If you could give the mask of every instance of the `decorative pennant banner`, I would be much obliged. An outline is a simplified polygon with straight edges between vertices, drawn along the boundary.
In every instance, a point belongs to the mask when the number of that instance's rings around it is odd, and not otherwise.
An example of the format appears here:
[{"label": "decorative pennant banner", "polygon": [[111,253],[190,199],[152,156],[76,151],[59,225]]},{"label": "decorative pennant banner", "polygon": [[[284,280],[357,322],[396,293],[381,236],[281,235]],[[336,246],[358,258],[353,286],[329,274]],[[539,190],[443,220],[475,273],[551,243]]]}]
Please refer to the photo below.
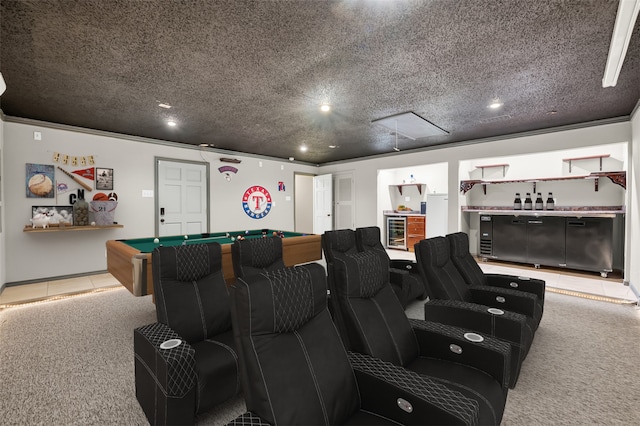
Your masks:
[{"label": "decorative pennant banner", "polygon": [[225,178],[227,181],[231,181],[232,175],[232,173],[235,174],[238,172],[238,169],[232,166],[222,166],[218,168],[218,169],[221,174],[224,174]]},{"label": "decorative pennant banner", "polygon": [[53,156],[53,162],[60,162],[64,165],[81,166],[91,165],[95,165],[94,155],[90,155],[85,157],[81,156],[74,156],[67,154],[62,154],[54,151]]},{"label": "decorative pennant banner", "polygon": [[93,167],[84,169],[79,170],[75,170],[71,172],[80,176],[90,180],[93,181],[95,180],[95,169],[96,168]]}]

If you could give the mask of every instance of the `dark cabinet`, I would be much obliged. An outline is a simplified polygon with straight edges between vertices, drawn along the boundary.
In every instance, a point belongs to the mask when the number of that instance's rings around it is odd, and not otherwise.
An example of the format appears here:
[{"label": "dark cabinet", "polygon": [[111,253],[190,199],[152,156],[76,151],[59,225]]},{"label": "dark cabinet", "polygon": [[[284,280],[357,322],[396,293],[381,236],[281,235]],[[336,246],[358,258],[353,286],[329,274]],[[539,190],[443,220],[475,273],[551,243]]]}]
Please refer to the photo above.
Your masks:
[{"label": "dark cabinet", "polygon": [[568,218],[566,224],[566,266],[569,268],[599,272],[606,277],[606,272],[611,272],[613,268],[613,218]]},{"label": "dark cabinet", "polygon": [[493,248],[493,257],[498,259],[519,262],[527,262],[527,249],[527,217],[505,216],[492,216],[493,226],[492,246]]},{"label": "dark cabinet", "polygon": [[561,217],[550,216],[544,217],[530,217],[526,218],[527,240],[526,246],[527,250],[526,256],[527,262],[535,265],[564,266],[565,260],[565,218]]},{"label": "dark cabinet", "polygon": [[603,217],[580,218],[574,217],[547,216],[482,215],[480,225],[480,253],[482,257],[515,262],[532,264],[537,267],[541,265],[599,272],[604,277],[613,270],[614,260],[614,219]]}]

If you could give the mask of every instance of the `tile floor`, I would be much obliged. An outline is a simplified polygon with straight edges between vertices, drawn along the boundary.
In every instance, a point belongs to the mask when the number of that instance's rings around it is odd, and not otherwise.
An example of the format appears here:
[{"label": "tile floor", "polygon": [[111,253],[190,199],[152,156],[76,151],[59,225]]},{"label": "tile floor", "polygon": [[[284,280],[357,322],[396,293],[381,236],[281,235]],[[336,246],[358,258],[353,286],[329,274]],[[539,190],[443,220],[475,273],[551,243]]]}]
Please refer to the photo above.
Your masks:
[{"label": "tile floor", "polygon": [[41,300],[56,296],[85,292],[121,285],[110,273],[103,273],[58,280],[13,286],[5,287],[0,295],[0,308],[5,305]]},{"label": "tile floor", "polygon": [[[624,285],[622,279],[612,276],[602,279],[598,273],[583,273],[575,271],[563,271],[546,268],[535,269],[534,266],[510,264],[502,262],[479,261],[482,270],[486,273],[499,273],[531,277],[545,280],[547,289],[556,289],[562,292],[573,292],[582,293],[587,296],[591,296],[617,299],[621,301],[638,302],[637,298],[629,286]],[[391,259],[406,259],[415,260],[415,253],[399,250],[387,250]]]},{"label": "tile floor", "polygon": [[[622,280],[614,277],[604,279],[594,273],[579,273],[551,270],[542,268],[538,269],[525,265],[514,265],[497,262],[479,262],[484,272],[522,275],[546,280],[547,288],[563,291],[583,293],[588,296],[603,297],[638,303],[638,299],[634,294],[629,286],[623,285]],[[121,285],[110,273],[104,273],[59,280],[6,287],[0,294],[0,309],[4,306],[39,300],[61,295],[86,292]],[[415,260],[415,253],[398,250],[387,250],[392,259],[408,259]]]}]

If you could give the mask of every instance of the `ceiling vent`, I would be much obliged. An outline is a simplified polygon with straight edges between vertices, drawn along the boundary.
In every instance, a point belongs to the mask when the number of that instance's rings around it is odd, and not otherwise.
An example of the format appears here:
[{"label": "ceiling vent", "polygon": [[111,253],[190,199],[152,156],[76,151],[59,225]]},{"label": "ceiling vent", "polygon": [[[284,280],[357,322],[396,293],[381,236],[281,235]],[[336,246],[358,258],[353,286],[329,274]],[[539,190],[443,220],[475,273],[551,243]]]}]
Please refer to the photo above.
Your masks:
[{"label": "ceiling vent", "polygon": [[479,120],[478,122],[484,124],[499,122],[508,120],[512,118],[513,117],[509,114],[503,114],[505,115],[496,116],[483,119]]},{"label": "ceiling vent", "polygon": [[372,121],[372,123],[379,125],[398,133],[413,140],[432,136],[445,135],[449,133],[413,112],[406,112],[378,119]]}]

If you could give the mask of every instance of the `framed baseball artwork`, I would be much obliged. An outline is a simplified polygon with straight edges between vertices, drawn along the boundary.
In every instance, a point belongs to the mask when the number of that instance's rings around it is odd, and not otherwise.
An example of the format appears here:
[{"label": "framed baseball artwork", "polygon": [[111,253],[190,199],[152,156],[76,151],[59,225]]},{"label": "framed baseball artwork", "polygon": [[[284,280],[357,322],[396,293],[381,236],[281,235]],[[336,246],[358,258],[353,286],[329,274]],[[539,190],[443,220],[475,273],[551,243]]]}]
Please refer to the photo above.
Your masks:
[{"label": "framed baseball artwork", "polygon": [[95,176],[96,190],[113,190],[113,168],[96,168]]},{"label": "framed baseball artwork", "polygon": [[55,177],[55,169],[53,165],[26,163],[26,194],[27,198],[54,198],[55,196],[54,185]]}]

